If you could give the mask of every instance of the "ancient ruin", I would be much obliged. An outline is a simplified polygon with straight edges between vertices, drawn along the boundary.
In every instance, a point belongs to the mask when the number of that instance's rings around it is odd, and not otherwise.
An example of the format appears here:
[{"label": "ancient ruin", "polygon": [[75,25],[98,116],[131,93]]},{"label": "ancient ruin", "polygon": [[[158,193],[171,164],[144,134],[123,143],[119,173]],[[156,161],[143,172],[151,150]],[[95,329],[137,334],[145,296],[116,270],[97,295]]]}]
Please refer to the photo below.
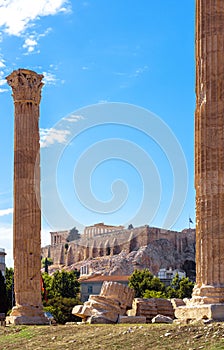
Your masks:
[{"label": "ancient ruin", "polygon": [[90,295],[88,300],[82,305],[78,305],[74,306],[72,313],[82,319],[82,322],[93,323],[149,323],[153,322],[162,323],[172,323],[174,318],[174,311],[177,305],[184,302],[180,299],[173,299],[169,300],[160,298],[152,298],[148,299],[138,298],[134,298],[134,290],[123,284],[115,282],[104,281],[99,295]]},{"label": "ancient ruin", "polygon": [[14,209],[13,224],[14,284],[16,305],[12,310],[11,314],[8,321],[15,324],[43,324],[48,322],[43,313],[41,295],[41,277],[40,273],[41,265],[40,257],[41,243],[40,237],[41,225],[40,196],[40,191],[39,136],[39,105],[41,96],[42,80],[43,76],[26,69],[19,69],[14,71],[6,78],[13,91],[14,107]]},{"label": "ancient ruin", "polygon": [[223,216],[224,208],[224,121],[223,117],[224,105],[224,63],[223,59],[224,51],[224,5],[222,1],[204,0],[197,0],[196,19],[196,97],[195,130],[195,177],[196,199],[196,285],[193,291],[192,298],[186,307],[181,307],[176,310],[176,317],[187,319],[200,319],[205,318],[217,320],[224,320],[224,220]]},{"label": "ancient ruin", "polygon": [[174,319],[174,307],[171,301],[171,300],[159,298],[152,298],[148,299],[144,298],[135,298],[133,301],[132,305],[132,309],[128,310],[127,313],[128,316],[144,316],[146,319],[146,323],[151,323],[152,319],[158,315],[162,315]]},{"label": "ancient ruin", "polygon": [[[195,229],[187,229],[180,232],[153,227],[147,225],[129,229],[122,229],[104,225],[101,223],[90,227],[85,229],[83,234],[78,234],[76,229],[69,231],[51,232],[51,245],[42,248],[42,258],[52,258],[54,266],[65,266],[69,268],[81,268],[81,273],[90,274],[97,273],[103,275],[131,275],[136,268],[148,268],[155,276],[161,268],[171,268],[185,271],[188,277],[194,280],[195,274]],[[108,227],[110,227],[110,231],[106,231]],[[76,230],[76,236],[73,235]]]},{"label": "ancient ruin", "polygon": [[92,323],[117,323],[120,315],[125,315],[127,310],[131,308],[134,295],[134,290],[122,284],[114,282],[104,282],[101,290],[100,295],[90,295],[89,300],[84,303],[84,305],[77,305],[73,308],[72,313],[77,316],[81,317],[85,322]]}]

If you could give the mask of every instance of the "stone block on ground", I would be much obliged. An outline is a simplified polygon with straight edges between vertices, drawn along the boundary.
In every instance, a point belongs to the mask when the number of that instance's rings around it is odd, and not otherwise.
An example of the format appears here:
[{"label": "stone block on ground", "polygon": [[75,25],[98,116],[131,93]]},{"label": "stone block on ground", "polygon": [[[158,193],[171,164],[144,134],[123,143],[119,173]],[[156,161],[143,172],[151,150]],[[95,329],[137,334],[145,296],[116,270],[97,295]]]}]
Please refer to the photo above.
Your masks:
[{"label": "stone block on ground", "polygon": [[85,305],[77,305],[75,306],[74,306],[72,310],[72,314],[82,318],[85,319],[90,316],[91,316],[91,312],[89,308]]},{"label": "stone block on ground", "polygon": [[122,308],[131,308],[134,297],[134,290],[123,284],[115,282],[111,282],[105,281],[104,282],[101,289],[100,296],[103,296],[108,298],[111,299],[119,301],[120,304]]},{"label": "stone block on ground", "polygon": [[185,303],[183,299],[175,298],[174,298],[170,299],[170,300],[174,310],[178,307],[181,306],[185,306]]},{"label": "stone block on ground", "polygon": [[170,300],[166,299],[159,298],[155,298],[155,302],[157,309],[158,314],[159,314],[173,318],[174,318],[174,311],[173,306]]},{"label": "stone block on ground", "polygon": [[219,321],[224,321],[224,303],[218,303],[216,304],[201,304],[189,306],[182,306],[178,307],[175,311],[175,314],[176,318],[184,320],[197,320],[195,321],[203,320],[207,320],[205,319]]},{"label": "stone block on ground", "polygon": [[170,317],[159,314],[157,315],[153,318],[151,322],[154,323],[169,323],[167,324],[173,323],[173,319]]},{"label": "stone block on ground", "polygon": [[141,298],[135,298],[132,305],[132,309],[127,311],[127,315],[130,316],[145,316],[148,324],[156,315],[161,314],[169,317],[174,318],[174,310],[171,301],[166,299],[158,298],[151,298],[147,299]]},{"label": "stone block on ground", "polygon": [[89,323],[117,323],[119,316],[125,315],[128,308],[131,307],[132,301],[133,301],[134,291],[128,287],[122,284],[115,282],[104,282],[101,291],[100,295],[90,295],[88,300],[82,306],[78,305],[74,306],[72,313],[73,314],[80,317],[85,321]]}]

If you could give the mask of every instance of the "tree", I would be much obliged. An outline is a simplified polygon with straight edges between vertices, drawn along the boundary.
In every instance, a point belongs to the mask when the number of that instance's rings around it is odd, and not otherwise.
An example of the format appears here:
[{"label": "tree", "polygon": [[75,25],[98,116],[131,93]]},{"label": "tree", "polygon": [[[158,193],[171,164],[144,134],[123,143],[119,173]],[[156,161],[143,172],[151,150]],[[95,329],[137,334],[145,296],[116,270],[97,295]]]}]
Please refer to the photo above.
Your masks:
[{"label": "tree", "polygon": [[67,254],[68,249],[69,247],[68,243],[65,243],[65,253]]},{"label": "tree", "polygon": [[194,284],[191,280],[190,282],[188,276],[187,278],[183,278],[180,280],[179,287],[179,292],[178,294],[179,298],[183,299],[184,298],[189,298],[191,297],[194,286]]},{"label": "tree", "polygon": [[173,279],[171,283],[171,286],[168,286],[166,289],[166,294],[168,298],[182,298],[180,299],[186,298],[190,298],[193,290],[194,284],[194,283],[190,281],[188,277],[187,278],[185,277],[180,278],[178,274],[176,274]]},{"label": "tree", "polygon": [[14,272],[13,268],[7,268],[6,266],[5,279],[6,286],[7,304],[7,312],[9,312],[14,305],[15,298],[14,291]]},{"label": "tree", "polygon": [[70,298],[56,297],[51,299],[50,299],[47,304],[44,308],[45,311],[49,311],[53,316],[57,323],[64,324],[67,322],[71,322],[80,321],[80,318],[74,315],[72,315],[72,310],[75,305],[81,304],[80,300],[77,298]]},{"label": "tree", "polygon": [[165,293],[161,291],[147,290],[146,291],[143,296],[145,298],[162,298],[166,299],[167,297]]},{"label": "tree", "polygon": [[165,285],[161,282],[159,278],[154,276],[153,275],[148,269],[143,269],[145,270],[135,270],[129,279],[129,287],[134,289],[135,291],[135,297],[143,297],[147,290],[148,291],[164,292],[165,290]]},{"label": "tree", "polygon": [[44,267],[46,273],[48,273],[48,267],[53,264],[53,259],[51,258],[46,258],[48,257],[44,258],[41,260],[41,264],[43,268]]},{"label": "tree", "polygon": [[80,288],[80,285],[77,278],[79,275],[77,271],[72,271],[68,272],[62,271],[56,271],[53,276],[52,285],[52,291],[54,294],[54,296],[60,296],[64,298],[75,298],[79,292]]},{"label": "tree", "polygon": [[165,285],[161,282],[159,278],[154,276],[148,269],[142,270],[135,270],[131,276],[129,280],[129,286],[135,290],[135,297],[152,298],[187,298],[191,297],[192,291],[194,286],[193,282],[189,281],[189,279],[184,277],[180,279],[178,274],[175,275],[171,283],[171,286],[165,287]]},{"label": "tree", "polygon": [[180,278],[178,273],[176,273],[176,274],[173,278],[171,282],[171,285],[176,291],[179,290],[180,286]]},{"label": "tree", "polygon": [[63,324],[69,321],[78,321],[78,318],[71,314],[72,309],[76,304],[81,304],[79,297],[80,284],[78,283],[79,272],[76,270],[70,272],[62,271],[56,271],[52,276],[45,273],[42,276],[43,282],[42,295],[44,310],[51,312],[57,322]]},{"label": "tree", "polygon": [[6,286],[5,279],[0,269],[0,297],[1,295],[0,300],[0,313],[7,313],[8,306],[7,299]]}]

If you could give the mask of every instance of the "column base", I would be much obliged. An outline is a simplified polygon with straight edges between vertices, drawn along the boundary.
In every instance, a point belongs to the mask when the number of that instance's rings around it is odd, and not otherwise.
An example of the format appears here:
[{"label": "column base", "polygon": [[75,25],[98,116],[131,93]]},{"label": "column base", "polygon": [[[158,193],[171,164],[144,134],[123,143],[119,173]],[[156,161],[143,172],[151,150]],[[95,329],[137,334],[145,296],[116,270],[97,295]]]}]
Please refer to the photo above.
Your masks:
[{"label": "column base", "polygon": [[41,307],[27,306],[14,306],[10,315],[10,316],[6,317],[6,322],[7,324],[20,325],[48,325],[49,321],[45,315],[43,310]]},{"label": "column base", "polygon": [[183,306],[176,308],[175,313],[175,317],[178,319],[187,321],[192,320],[198,321],[201,320],[206,319],[210,319],[216,321],[224,321],[224,303],[219,303],[215,304],[195,304]]}]

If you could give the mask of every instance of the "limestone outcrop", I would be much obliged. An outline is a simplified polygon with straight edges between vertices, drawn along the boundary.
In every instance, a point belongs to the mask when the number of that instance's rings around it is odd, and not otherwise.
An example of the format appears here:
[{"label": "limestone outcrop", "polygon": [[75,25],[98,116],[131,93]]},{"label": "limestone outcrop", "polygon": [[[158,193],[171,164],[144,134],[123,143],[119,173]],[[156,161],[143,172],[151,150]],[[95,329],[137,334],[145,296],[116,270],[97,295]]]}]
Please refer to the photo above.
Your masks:
[{"label": "limestone outcrop", "polygon": [[[88,259],[79,263],[64,268],[70,270],[75,268],[80,269],[81,266],[87,266],[88,268],[89,274],[96,275],[96,274],[103,275],[131,275],[135,269],[142,269],[147,268],[155,275],[158,273],[159,269],[164,267],[186,271],[187,275],[192,279],[194,279],[195,269],[195,265],[194,261],[195,257],[194,245],[189,245],[180,255],[175,249],[172,243],[165,239],[161,239],[153,242],[146,246],[144,246],[137,250],[128,253],[124,251],[116,255],[102,257],[98,257],[93,259]],[[54,265],[50,268],[53,269]]]}]

